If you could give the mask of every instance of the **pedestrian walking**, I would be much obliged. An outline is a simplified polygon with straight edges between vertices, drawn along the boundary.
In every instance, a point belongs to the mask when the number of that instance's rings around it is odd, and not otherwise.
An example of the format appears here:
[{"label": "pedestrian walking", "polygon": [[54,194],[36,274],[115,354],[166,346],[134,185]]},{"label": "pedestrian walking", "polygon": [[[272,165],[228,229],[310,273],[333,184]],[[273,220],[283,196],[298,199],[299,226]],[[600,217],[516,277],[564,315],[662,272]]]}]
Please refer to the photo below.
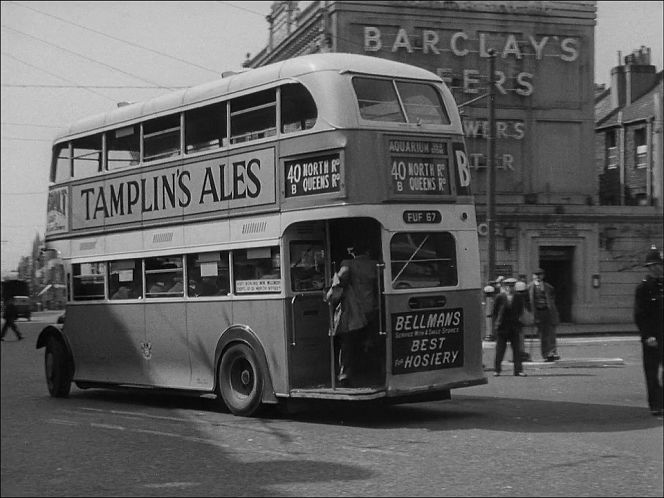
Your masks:
[{"label": "pedestrian walking", "polygon": [[535,323],[540,340],[542,357],[545,361],[550,362],[561,359],[557,352],[556,335],[556,327],[559,322],[559,317],[557,308],[555,302],[555,290],[553,286],[544,281],[545,273],[543,269],[539,268],[533,272],[532,282],[528,285],[528,296]]},{"label": "pedestrian walking", "polygon": [[496,333],[495,371],[493,376],[499,376],[501,373],[501,367],[506,348],[508,340],[511,345],[515,376],[527,376],[523,371],[520,348],[520,334],[522,326],[520,320],[525,308],[524,295],[515,292],[516,279],[512,278],[508,278],[502,281],[503,292],[496,296],[493,315],[494,325]]},{"label": "pedestrian walking", "polygon": [[4,341],[4,337],[8,329],[10,328],[15,332],[16,336],[19,341],[23,339],[23,337],[19,331],[17,327],[15,322],[18,316],[18,311],[15,304],[13,297],[9,297],[5,303],[5,309],[4,313],[5,323],[2,328],[0,338],[0,340]]},{"label": "pedestrian walking", "polygon": [[646,256],[645,265],[648,272],[645,279],[636,287],[634,309],[634,319],[641,336],[643,360],[648,402],[651,413],[656,416],[663,416],[663,386],[661,369],[663,365],[664,348],[663,333],[663,326],[664,275],[662,256],[653,244]]}]

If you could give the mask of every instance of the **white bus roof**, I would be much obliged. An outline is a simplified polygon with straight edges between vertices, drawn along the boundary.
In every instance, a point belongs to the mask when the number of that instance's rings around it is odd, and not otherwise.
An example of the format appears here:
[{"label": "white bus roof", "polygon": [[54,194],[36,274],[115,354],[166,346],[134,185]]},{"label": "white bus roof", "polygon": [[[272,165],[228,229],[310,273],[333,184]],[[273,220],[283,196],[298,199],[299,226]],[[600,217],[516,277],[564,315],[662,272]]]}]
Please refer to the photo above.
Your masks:
[{"label": "white bus roof", "polygon": [[163,95],[146,101],[127,105],[110,111],[78,120],[60,132],[55,139],[54,143],[82,134],[104,129],[110,127],[118,126],[190,105],[284,79],[293,78],[317,71],[333,71],[388,76],[398,76],[403,78],[427,80],[441,82],[440,78],[432,72],[415,66],[376,57],[342,53],[329,53],[307,55],[285,60],[258,68],[240,72],[230,76],[192,87]]}]

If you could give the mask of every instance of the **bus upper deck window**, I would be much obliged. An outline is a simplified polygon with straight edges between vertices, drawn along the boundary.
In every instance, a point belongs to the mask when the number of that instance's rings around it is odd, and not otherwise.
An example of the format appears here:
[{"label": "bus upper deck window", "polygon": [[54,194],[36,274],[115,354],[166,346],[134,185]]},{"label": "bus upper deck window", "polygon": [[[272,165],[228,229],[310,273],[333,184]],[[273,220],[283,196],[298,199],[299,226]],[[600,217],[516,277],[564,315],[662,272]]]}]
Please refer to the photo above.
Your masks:
[{"label": "bus upper deck window", "polygon": [[276,135],[276,89],[270,89],[235,98],[231,102],[231,142],[232,144],[255,140]]},{"label": "bus upper deck window", "polygon": [[289,84],[281,87],[281,129],[282,133],[288,133],[310,129],[314,126],[317,118],[317,109],[315,101],[307,89],[302,84]]},{"label": "bus upper deck window", "polygon": [[140,133],[138,125],[134,125],[110,131],[107,134],[107,170],[113,170],[131,166],[138,165],[140,153]]},{"label": "bus upper deck window", "polygon": [[402,82],[397,82],[397,88],[405,109],[409,123],[438,124],[450,124],[450,120],[444,107],[441,100],[440,95],[436,88],[431,85],[422,83]]},{"label": "bus upper deck window", "polygon": [[70,155],[69,142],[56,144],[53,150],[53,161],[55,169],[54,173],[52,175],[52,180],[57,183],[71,179],[71,170]]},{"label": "bus upper deck window", "polygon": [[221,102],[185,112],[185,147],[187,153],[216,149],[226,145],[227,135],[226,102]]},{"label": "bus upper deck window", "polygon": [[73,147],[73,174],[74,178],[83,178],[93,176],[97,174],[101,171],[102,159],[102,133],[93,135],[77,139],[72,141]]},{"label": "bus upper deck window", "polygon": [[154,119],[147,121],[143,124],[144,160],[149,161],[170,157],[180,154],[180,114],[174,114],[172,115]]},{"label": "bus upper deck window", "polygon": [[358,102],[361,117],[366,120],[389,122],[404,122],[406,121],[399,104],[397,95],[392,81],[379,79],[357,77],[352,80]]}]

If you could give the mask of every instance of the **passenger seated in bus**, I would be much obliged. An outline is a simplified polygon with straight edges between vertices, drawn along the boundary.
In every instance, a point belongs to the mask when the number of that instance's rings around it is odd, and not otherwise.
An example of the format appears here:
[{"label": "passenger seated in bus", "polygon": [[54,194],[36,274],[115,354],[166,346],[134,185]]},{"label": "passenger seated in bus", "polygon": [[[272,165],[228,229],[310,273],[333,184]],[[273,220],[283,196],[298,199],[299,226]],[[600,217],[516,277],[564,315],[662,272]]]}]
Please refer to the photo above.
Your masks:
[{"label": "passenger seated in bus", "polygon": [[217,281],[217,277],[208,276],[202,278],[200,282],[197,282],[196,289],[196,296],[211,296],[218,295],[219,291]]},{"label": "passenger seated in bus", "polygon": [[270,279],[280,279],[280,268],[272,268],[271,262],[261,262],[257,264],[255,271],[256,279],[261,279],[265,280]]},{"label": "passenger seated in bus", "polygon": [[153,284],[149,287],[148,294],[152,295],[161,294],[162,294],[166,292],[166,286],[164,282],[162,281],[156,281],[152,283]]},{"label": "passenger seated in bus", "polygon": [[122,283],[117,291],[111,296],[111,300],[126,299],[132,299],[133,295],[132,289],[128,283]]},{"label": "passenger seated in bus", "polygon": [[173,278],[174,284],[166,291],[170,294],[177,294],[182,295],[184,288],[183,281],[182,277],[177,276]]}]

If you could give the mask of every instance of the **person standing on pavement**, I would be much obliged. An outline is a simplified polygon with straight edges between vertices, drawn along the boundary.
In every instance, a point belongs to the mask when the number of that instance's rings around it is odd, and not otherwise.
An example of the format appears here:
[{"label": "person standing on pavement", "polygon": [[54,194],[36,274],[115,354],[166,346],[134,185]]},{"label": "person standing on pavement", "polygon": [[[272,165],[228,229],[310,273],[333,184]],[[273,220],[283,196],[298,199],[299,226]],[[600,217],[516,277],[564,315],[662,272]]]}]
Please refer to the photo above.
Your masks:
[{"label": "person standing on pavement", "polygon": [[528,293],[529,301],[540,340],[542,358],[549,363],[561,359],[557,352],[556,337],[556,327],[559,322],[559,317],[557,308],[555,302],[555,290],[553,286],[544,281],[545,273],[543,269],[539,268],[533,272],[533,278],[531,282],[528,286]]},{"label": "person standing on pavement", "polygon": [[23,337],[19,331],[15,323],[18,316],[18,311],[14,302],[14,297],[9,297],[5,303],[5,309],[4,313],[5,323],[1,331],[0,340],[4,341],[4,337],[8,329],[12,328],[17,337],[19,341],[23,339]]},{"label": "person standing on pavement", "polygon": [[[528,362],[532,361],[530,354],[526,351],[525,344],[525,328],[532,325],[532,317],[531,308],[528,299],[528,295],[527,284],[525,275],[520,275],[515,285],[515,290],[517,294],[522,295],[525,302],[525,307],[524,314],[521,321],[522,326],[519,335],[519,339],[521,358],[522,362],[528,361]],[[530,320],[525,320],[526,316],[528,316]]]},{"label": "person standing on pavement", "polygon": [[516,279],[512,278],[508,278],[502,281],[502,286],[504,291],[497,295],[495,299],[493,315],[493,321],[496,334],[495,371],[493,376],[499,376],[501,373],[501,367],[508,340],[511,345],[515,376],[527,376],[523,371],[520,348],[521,317],[525,308],[525,301],[523,295],[515,292]]},{"label": "person standing on pavement", "polygon": [[653,415],[658,416],[663,415],[663,384],[660,370],[663,365],[664,348],[663,327],[664,274],[662,257],[654,244],[646,255],[645,266],[648,271],[647,277],[636,287],[634,310],[634,319],[641,335],[643,362],[649,407]]}]

